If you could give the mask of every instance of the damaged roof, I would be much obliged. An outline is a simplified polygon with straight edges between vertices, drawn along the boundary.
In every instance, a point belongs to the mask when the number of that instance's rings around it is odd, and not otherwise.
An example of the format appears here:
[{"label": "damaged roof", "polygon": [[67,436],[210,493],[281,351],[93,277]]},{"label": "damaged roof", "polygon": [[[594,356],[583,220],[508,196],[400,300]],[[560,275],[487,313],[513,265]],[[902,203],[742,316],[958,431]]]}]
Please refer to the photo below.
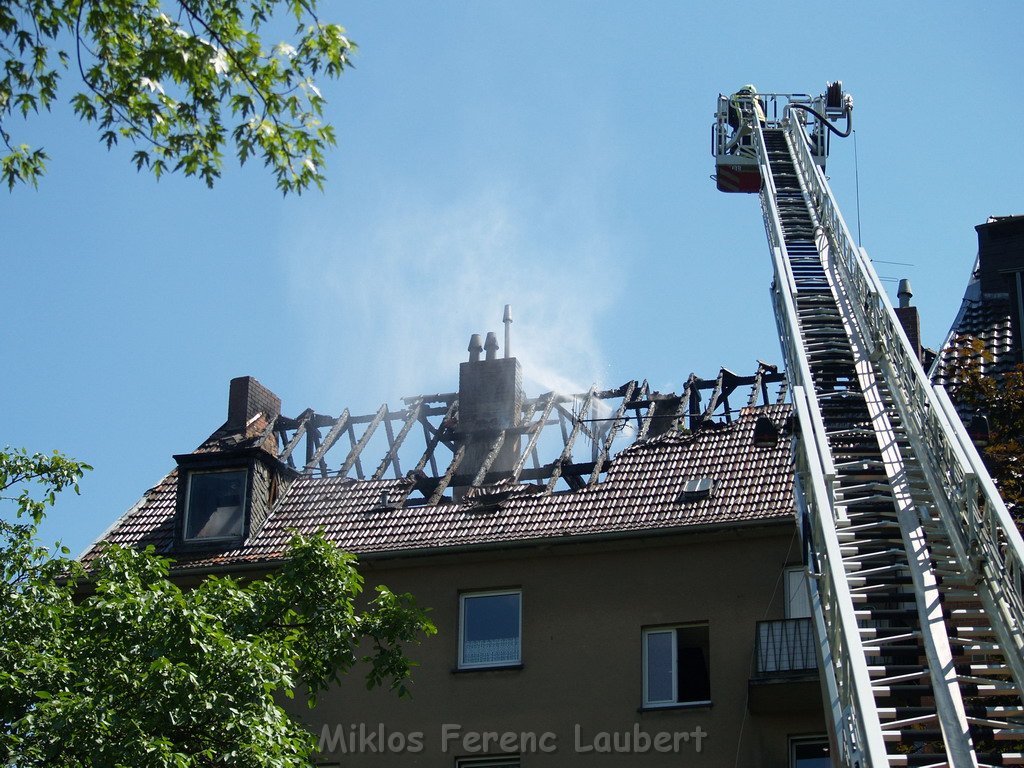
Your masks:
[{"label": "damaged roof", "polygon": [[[576,491],[545,494],[531,484],[520,484],[497,498],[468,496],[464,501],[405,507],[392,507],[387,500],[403,496],[409,482],[399,479],[358,481],[350,478],[302,476],[295,481],[261,530],[241,547],[224,552],[174,553],[174,524],[177,470],[169,474],[105,536],[107,541],[136,546],[154,545],[158,553],[175,556],[179,568],[279,561],[293,533],[324,532],[337,546],[357,554],[424,550],[614,533],[623,534],[672,530],[690,526],[793,519],[792,471],[789,440],[781,440],[772,448],[754,448],[752,441],[755,418],[763,413],[781,424],[790,412],[789,404],[743,409],[733,424],[709,424],[695,433],[669,432],[629,447],[616,456],[603,481]],[[714,483],[709,497],[691,501],[682,499],[686,480],[710,478]],[[95,547],[83,559],[87,562],[95,555]]]},{"label": "damaged roof", "polygon": [[[741,377],[723,369],[715,380],[702,380],[692,375],[681,395],[652,393],[645,383],[632,382],[617,389],[560,398],[551,393],[532,400],[523,398],[514,424],[486,434],[473,470],[458,469],[471,441],[460,428],[458,395],[406,399],[406,409],[356,418],[346,415],[330,420],[307,411],[298,419],[239,410],[193,453],[175,458],[194,460],[240,450],[257,451],[290,477],[262,525],[241,542],[219,550],[190,550],[177,547],[178,469],[173,470],[99,540],[134,546],[153,545],[158,553],[174,557],[177,569],[256,566],[280,561],[293,534],[322,532],[339,547],[358,555],[428,553],[468,547],[499,547],[572,538],[649,535],[699,527],[792,520],[793,512],[791,441],[782,438],[772,447],[754,447],[753,432],[758,416],[767,416],[783,430],[791,410],[785,399],[784,375],[761,363],[755,376]],[[400,438],[418,424],[429,449],[449,445],[447,468],[430,449],[405,475],[399,471]],[[358,466],[374,421],[388,424],[385,457],[372,474]],[[350,446],[339,469],[331,470],[323,449],[330,433],[347,432],[355,424],[364,424],[366,431],[353,430],[345,443]],[[540,463],[538,453],[553,446],[538,437],[545,429],[561,436],[555,460]],[[298,434],[306,436],[306,461],[301,469],[287,469],[288,458],[297,452]],[[683,493],[688,481],[710,480],[710,495]],[[751,388],[743,406],[730,408],[727,397],[740,387]],[[579,434],[589,456],[583,462],[572,453]],[[768,383],[780,384],[776,402],[769,402]],[[99,541],[81,557],[86,564],[97,555]],[[498,470],[502,445],[515,449]],[[267,390],[250,378],[262,391],[261,407],[267,410]],[[566,416],[558,416],[559,398]]]}]

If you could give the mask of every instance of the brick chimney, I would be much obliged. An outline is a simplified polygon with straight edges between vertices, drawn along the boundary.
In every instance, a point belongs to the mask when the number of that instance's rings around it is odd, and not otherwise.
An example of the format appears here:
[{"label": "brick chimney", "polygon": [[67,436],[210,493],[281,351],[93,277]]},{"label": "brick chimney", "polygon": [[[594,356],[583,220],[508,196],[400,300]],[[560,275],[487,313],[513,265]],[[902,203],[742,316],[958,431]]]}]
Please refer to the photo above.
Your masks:
[{"label": "brick chimney", "polygon": [[269,422],[280,414],[281,401],[278,396],[259,382],[255,377],[249,376],[233,378],[230,383],[227,421],[225,427],[233,431],[242,430],[253,416],[261,412]]},{"label": "brick chimney", "polygon": [[[498,343],[495,333],[488,333],[486,343],[481,346],[479,334],[472,335],[469,346],[470,360],[460,365],[459,386],[459,421],[457,433],[460,444],[465,445],[465,453],[457,473],[471,481],[483,465],[497,437],[502,431],[519,425],[523,399],[521,367],[517,359],[509,357],[497,358]],[[496,458],[490,466],[488,472],[511,472],[519,452],[520,437],[507,435]],[[486,359],[480,360],[481,350],[486,350]],[[456,496],[460,496],[460,489],[456,489]]]},{"label": "brick chimney", "polygon": [[899,305],[895,309],[896,314],[910,343],[911,347],[920,363],[922,360],[922,351],[920,327],[920,320],[918,308],[910,303],[913,293],[908,279],[901,279],[899,283],[898,294]]}]

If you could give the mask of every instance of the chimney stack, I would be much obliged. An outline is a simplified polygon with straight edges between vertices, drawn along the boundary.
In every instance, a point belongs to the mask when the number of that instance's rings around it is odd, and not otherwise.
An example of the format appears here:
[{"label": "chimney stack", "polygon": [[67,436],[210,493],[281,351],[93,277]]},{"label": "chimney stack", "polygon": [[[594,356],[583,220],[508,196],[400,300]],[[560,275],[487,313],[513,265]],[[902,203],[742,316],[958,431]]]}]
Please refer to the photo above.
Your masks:
[{"label": "chimney stack", "polygon": [[909,279],[900,279],[897,292],[899,304],[895,309],[897,317],[918,360],[922,361],[922,353],[919,312],[917,307],[911,305],[911,299],[913,295]]},{"label": "chimney stack", "polygon": [[[460,365],[459,383],[458,440],[466,449],[457,474],[470,480],[480,471],[499,435],[506,430],[504,443],[488,469],[489,472],[506,473],[511,471],[518,456],[521,438],[506,431],[519,426],[523,400],[521,368],[517,359],[510,357],[497,358],[498,345],[496,333],[489,332],[484,343],[485,360],[479,358],[479,335],[475,333],[469,347],[470,359]],[[466,488],[455,488],[455,495],[458,499]]]},{"label": "chimney stack", "polygon": [[233,378],[230,383],[229,394],[228,415],[226,425],[228,429],[235,431],[242,430],[256,414],[262,413],[268,421],[276,418],[280,413],[281,401],[278,396],[259,382],[255,377],[249,376]]}]

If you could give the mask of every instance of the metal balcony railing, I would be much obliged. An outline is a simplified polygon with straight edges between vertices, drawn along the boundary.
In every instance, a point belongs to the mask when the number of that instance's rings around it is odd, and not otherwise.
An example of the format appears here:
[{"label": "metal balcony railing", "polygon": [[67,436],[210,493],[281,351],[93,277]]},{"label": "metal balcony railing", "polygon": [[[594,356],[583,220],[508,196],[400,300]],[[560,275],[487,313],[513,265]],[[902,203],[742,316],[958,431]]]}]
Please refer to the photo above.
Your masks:
[{"label": "metal balcony railing", "polygon": [[812,628],[810,617],[757,622],[756,628],[756,664],[753,677],[762,679],[773,677],[804,674],[817,671],[817,665]]}]

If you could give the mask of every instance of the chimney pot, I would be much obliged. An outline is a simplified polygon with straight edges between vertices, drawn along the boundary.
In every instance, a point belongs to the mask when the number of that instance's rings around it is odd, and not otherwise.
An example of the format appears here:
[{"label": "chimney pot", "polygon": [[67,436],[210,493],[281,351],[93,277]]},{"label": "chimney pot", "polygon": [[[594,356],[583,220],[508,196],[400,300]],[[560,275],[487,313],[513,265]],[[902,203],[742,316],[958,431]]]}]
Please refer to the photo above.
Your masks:
[{"label": "chimney pot", "polygon": [[496,353],[498,349],[498,344],[496,334],[493,332],[488,332],[486,338],[484,346],[486,353],[486,360],[492,360],[496,359]]},{"label": "chimney pot", "polygon": [[899,281],[897,294],[899,301],[899,307],[903,308],[911,306],[910,301],[913,295],[909,279],[904,278]]},{"label": "chimney pot", "polygon": [[479,362],[481,353],[483,350],[480,334],[474,332],[471,336],[468,348],[470,355],[469,362]]}]

